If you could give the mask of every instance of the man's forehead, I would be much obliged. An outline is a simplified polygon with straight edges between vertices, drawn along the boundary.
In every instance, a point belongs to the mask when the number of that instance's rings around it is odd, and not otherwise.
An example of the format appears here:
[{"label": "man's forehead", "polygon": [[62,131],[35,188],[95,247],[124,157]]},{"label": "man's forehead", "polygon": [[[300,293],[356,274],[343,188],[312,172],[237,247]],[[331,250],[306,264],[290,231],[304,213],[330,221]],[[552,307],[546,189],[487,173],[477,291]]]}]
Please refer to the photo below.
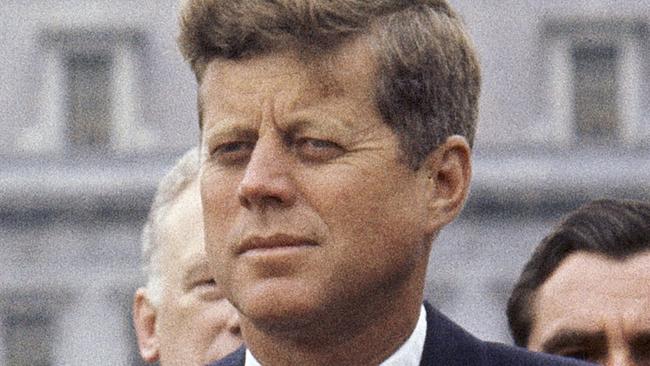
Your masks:
[{"label": "man's forehead", "polygon": [[[632,282],[636,283],[640,282],[650,284],[650,251],[640,253],[623,260],[611,258],[601,254],[582,251],[573,253],[563,260],[542,287],[552,293],[560,291],[591,291],[601,289],[613,295],[630,296],[629,292],[624,291],[624,287]],[[650,290],[650,286],[640,286],[639,289],[646,287]],[[617,287],[612,284],[619,284]]]},{"label": "man's forehead", "polygon": [[534,327],[544,330],[544,334],[554,334],[563,329],[568,329],[591,332],[607,328],[614,322],[626,323],[626,329],[638,326],[650,327],[650,253],[641,254],[623,261],[616,260],[597,254],[582,252],[577,252],[566,258],[536,294],[534,304],[534,312],[535,316]]},{"label": "man's forehead", "polygon": [[[205,105],[205,98],[209,98],[225,89],[218,86],[228,86],[227,92],[235,92],[243,96],[256,94],[261,90],[273,90],[274,86],[281,85],[278,81],[294,79],[302,81],[296,84],[300,92],[323,97],[342,95],[345,91],[362,83],[370,86],[367,80],[372,80],[375,74],[374,58],[370,48],[363,37],[344,44],[334,50],[324,51],[320,54],[310,53],[306,56],[301,49],[291,48],[286,49],[242,59],[231,60],[227,59],[215,59],[208,64],[204,78],[199,88],[199,95],[200,105]],[[277,92],[285,92],[280,88]]]}]

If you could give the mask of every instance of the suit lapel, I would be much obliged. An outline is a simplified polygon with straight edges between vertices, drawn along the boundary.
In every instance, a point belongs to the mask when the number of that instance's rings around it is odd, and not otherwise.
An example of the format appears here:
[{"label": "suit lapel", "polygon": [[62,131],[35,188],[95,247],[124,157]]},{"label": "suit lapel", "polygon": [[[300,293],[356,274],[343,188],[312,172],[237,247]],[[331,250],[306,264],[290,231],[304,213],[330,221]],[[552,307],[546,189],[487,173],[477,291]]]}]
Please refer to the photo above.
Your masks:
[{"label": "suit lapel", "polygon": [[485,355],[485,345],[480,341],[465,331],[442,314],[436,310],[429,304],[425,301],[425,308],[427,312],[427,333],[421,362],[419,366],[439,366],[441,365],[450,366],[482,365]]}]

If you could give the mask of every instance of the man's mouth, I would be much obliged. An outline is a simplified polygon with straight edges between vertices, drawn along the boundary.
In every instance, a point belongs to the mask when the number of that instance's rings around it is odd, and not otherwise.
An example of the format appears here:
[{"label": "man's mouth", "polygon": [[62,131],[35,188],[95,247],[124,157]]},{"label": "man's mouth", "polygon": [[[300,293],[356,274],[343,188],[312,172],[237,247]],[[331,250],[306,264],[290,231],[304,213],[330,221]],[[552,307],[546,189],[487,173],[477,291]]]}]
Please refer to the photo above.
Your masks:
[{"label": "man's mouth", "polygon": [[285,234],[274,234],[267,236],[250,236],[241,242],[241,243],[237,250],[238,255],[243,254],[247,255],[249,254],[278,252],[293,251],[293,250],[306,249],[311,247],[319,246],[314,240],[304,237]]}]

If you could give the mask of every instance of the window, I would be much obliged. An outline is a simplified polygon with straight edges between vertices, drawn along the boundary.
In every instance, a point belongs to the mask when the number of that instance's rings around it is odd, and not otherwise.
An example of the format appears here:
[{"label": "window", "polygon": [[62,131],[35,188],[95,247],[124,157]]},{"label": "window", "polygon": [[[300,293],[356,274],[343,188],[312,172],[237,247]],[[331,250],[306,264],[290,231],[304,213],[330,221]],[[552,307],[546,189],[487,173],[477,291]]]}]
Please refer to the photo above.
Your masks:
[{"label": "window", "polygon": [[111,107],[111,68],[112,58],[109,54],[93,53],[72,53],[66,56],[65,62],[67,93],[66,139],[70,148],[78,150],[106,150],[110,145],[112,128]]},{"label": "window", "polygon": [[5,318],[4,325],[5,333],[4,338],[6,365],[11,366],[33,365],[36,366],[48,366],[52,364],[52,353],[51,346],[52,336],[50,320],[45,315],[36,313],[15,313],[9,315]]},{"label": "window", "polygon": [[39,39],[41,67],[40,71],[41,79],[38,98],[36,102],[38,121],[32,126],[28,126],[17,142],[21,151],[76,154],[84,157],[88,153],[98,153],[141,150],[151,146],[155,140],[143,123],[142,98],[142,75],[138,70],[144,70],[146,44],[144,34],[136,30],[120,29],[94,30],[73,29],[69,30],[44,30]]},{"label": "window", "polygon": [[646,23],[630,20],[552,20],[545,23],[543,29],[544,53],[543,66],[547,84],[543,91],[546,97],[547,135],[554,141],[561,144],[599,145],[624,144],[630,145],[644,143],[650,135],[642,108],[644,74],[643,70],[644,58],[647,54],[644,49],[648,33]]},{"label": "window", "polygon": [[574,127],[576,138],[584,142],[614,140],[618,135],[620,120],[617,103],[617,81],[618,49],[614,46],[575,46],[572,50],[572,57],[574,81],[574,100],[575,118]]},{"label": "window", "polygon": [[39,366],[48,366],[56,363],[54,351],[57,332],[57,316],[63,297],[46,292],[19,290],[21,291],[3,291],[0,295],[0,364],[10,366],[34,365]]}]

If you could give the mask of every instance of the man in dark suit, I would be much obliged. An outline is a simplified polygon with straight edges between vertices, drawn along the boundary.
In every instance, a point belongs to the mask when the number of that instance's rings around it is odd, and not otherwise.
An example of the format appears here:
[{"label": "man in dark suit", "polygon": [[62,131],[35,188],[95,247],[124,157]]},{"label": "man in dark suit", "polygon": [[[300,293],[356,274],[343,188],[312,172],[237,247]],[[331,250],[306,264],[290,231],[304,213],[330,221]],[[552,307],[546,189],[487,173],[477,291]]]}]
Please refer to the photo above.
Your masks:
[{"label": "man in dark suit", "polygon": [[610,366],[641,366],[650,364],[650,203],[631,200],[599,200],[588,203],[568,214],[549,235],[543,239],[526,265],[511,295],[507,314],[512,335],[517,345],[534,350],[582,359]]},{"label": "man in dark suit", "polygon": [[480,74],[474,49],[457,15],[444,0],[187,0],[182,9],[180,46],[198,81],[199,116],[202,130],[201,183],[206,250],[215,277],[223,284],[227,297],[240,312],[242,335],[247,346],[217,365],[420,365],[576,365],[580,364],[477,341],[431,308],[423,306],[423,288],[431,245],[438,232],[459,214],[467,195],[471,172],[471,149],[477,116]]}]

